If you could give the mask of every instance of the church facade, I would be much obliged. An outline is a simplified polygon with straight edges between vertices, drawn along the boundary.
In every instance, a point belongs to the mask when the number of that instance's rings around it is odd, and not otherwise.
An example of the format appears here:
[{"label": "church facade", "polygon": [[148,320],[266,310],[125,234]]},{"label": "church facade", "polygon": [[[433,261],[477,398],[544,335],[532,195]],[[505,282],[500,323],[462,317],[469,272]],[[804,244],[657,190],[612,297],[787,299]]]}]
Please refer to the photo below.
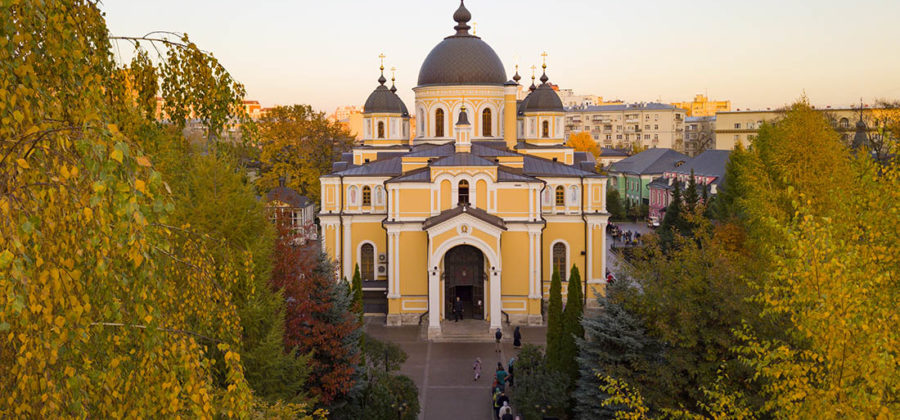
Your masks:
[{"label": "church facade", "polygon": [[[549,282],[555,269],[565,282],[573,265],[579,268],[589,304],[605,287],[606,178],[594,172],[594,156],[565,146],[564,111],[560,98],[548,82],[545,65],[540,86],[532,80],[529,96],[517,102],[519,74],[508,80],[501,60],[486,42],[469,33],[470,12],[461,4],[454,16],[456,33],[444,39],[432,50],[421,67],[415,92],[416,127],[409,127],[410,113],[393,86],[388,88],[383,74],[364,105],[363,142],[333,165],[333,172],[321,178],[320,220],[323,250],[336,261],[337,276],[350,279],[359,266],[367,296],[383,296],[388,325],[417,324],[427,316],[429,337],[441,334],[441,320],[452,319],[452,302],[459,297],[465,318],[483,319],[492,330],[505,322],[534,325],[542,323],[542,303],[548,296]],[[409,130],[416,130],[411,142]]]}]

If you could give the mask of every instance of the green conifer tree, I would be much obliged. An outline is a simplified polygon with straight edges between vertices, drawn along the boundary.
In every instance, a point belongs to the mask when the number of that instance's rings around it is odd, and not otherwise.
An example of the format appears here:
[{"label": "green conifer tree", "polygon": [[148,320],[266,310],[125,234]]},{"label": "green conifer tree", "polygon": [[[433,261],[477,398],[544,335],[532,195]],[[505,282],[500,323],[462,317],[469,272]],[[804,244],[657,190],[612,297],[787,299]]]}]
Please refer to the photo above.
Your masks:
[{"label": "green conifer tree", "polygon": [[694,171],[695,170],[691,169],[691,175],[688,181],[687,187],[684,192],[684,207],[689,213],[693,213],[699,204],[700,202],[700,197],[699,193],[697,189],[698,187],[694,178]]},{"label": "green conifer tree", "polygon": [[561,285],[560,275],[558,270],[554,269],[551,281],[549,293],[548,311],[547,348],[546,354],[548,367],[552,369],[559,369],[561,366],[560,360],[561,350],[561,343],[563,331]]},{"label": "green conifer tree", "polygon": [[362,322],[364,313],[363,298],[362,283],[360,269],[358,264],[356,264],[351,286],[351,292],[353,296],[353,305],[352,307],[353,311],[359,314],[360,323]]},{"label": "green conifer tree", "polygon": [[584,338],[584,329],[581,324],[583,313],[583,295],[579,269],[573,264],[570,274],[567,291],[568,292],[566,305],[563,312],[563,331],[560,348],[561,352],[560,356],[561,370],[571,382],[572,385],[578,373],[578,367],[576,359],[577,351],[576,338]]}]

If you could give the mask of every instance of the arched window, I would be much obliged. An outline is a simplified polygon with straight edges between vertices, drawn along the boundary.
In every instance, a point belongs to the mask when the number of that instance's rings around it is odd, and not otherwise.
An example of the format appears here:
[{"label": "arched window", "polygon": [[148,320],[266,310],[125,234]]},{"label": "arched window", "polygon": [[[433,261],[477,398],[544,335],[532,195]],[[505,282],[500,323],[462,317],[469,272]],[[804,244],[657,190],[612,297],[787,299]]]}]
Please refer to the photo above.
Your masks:
[{"label": "arched window", "polygon": [[484,137],[488,137],[492,136],[492,116],[490,108],[485,108],[482,114],[482,134]]},{"label": "arched window", "polygon": [[549,121],[543,121],[542,124],[542,137],[547,138],[550,136]]},{"label": "arched window", "polygon": [[377,137],[380,138],[385,138],[385,131],[384,122],[378,122],[377,129]]},{"label": "arched window", "polygon": [[367,281],[374,281],[374,249],[373,244],[367,243],[362,245],[360,253],[360,271],[362,280]]},{"label": "arched window", "polygon": [[380,186],[376,186],[375,191],[375,204],[380,206],[384,204],[384,191],[382,187]]},{"label": "arched window", "polygon": [[458,185],[458,204],[462,205],[469,203],[469,183],[465,180],[461,180]]},{"label": "arched window", "polygon": [[563,242],[558,242],[553,245],[552,252],[552,267],[554,271],[558,271],[560,276],[561,281],[566,279],[566,268],[567,264],[566,257],[566,246]]},{"label": "arched window", "polygon": [[555,202],[556,206],[564,206],[565,204],[565,190],[563,186],[558,186],[555,191]]},{"label": "arched window", "polygon": [[444,111],[441,109],[437,109],[435,113],[435,137],[444,137]]},{"label": "arched window", "polygon": [[362,205],[365,206],[371,206],[371,190],[369,186],[364,186],[362,189]]}]

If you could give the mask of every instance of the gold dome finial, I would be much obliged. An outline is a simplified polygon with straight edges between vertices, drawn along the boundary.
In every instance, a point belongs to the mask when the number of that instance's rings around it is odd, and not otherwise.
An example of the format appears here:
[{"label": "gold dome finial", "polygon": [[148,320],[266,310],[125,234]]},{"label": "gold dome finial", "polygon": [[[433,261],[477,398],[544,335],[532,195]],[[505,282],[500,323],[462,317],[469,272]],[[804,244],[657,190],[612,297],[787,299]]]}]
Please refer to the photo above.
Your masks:
[{"label": "gold dome finial", "polygon": [[542,69],[544,69],[544,71],[547,67],[546,60],[548,55],[546,51],[545,51],[541,54],[542,58]]}]

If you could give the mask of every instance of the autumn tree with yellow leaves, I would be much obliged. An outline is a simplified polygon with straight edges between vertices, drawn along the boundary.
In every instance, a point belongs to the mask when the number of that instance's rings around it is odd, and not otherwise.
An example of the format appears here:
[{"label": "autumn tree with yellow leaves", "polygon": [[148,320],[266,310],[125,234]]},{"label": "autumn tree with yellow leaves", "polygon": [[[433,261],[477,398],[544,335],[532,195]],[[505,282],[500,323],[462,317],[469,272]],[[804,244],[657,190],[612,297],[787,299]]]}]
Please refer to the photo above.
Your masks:
[{"label": "autumn tree with yellow leaves", "polygon": [[110,37],[102,14],[93,1],[45,2],[10,0],[0,10],[5,33],[0,42],[0,264],[0,417],[58,418],[63,417],[310,417],[303,406],[279,403],[270,406],[253,397],[240,354],[243,324],[232,291],[239,289],[242,274],[255,264],[250,252],[219,262],[214,256],[215,241],[205,233],[177,223],[176,201],[166,180],[144,148],[153,149],[148,90],[135,96],[133,84],[163,77],[161,90],[169,103],[199,112],[213,131],[231,120],[242,90],[213,59],[183,37],[174,42],[132,38],[132,42],[160,42],[170,48],[165,67],[154,69],[139,66],[146,54],[136,54],[131,73],[120,71],[110,53]]}]

